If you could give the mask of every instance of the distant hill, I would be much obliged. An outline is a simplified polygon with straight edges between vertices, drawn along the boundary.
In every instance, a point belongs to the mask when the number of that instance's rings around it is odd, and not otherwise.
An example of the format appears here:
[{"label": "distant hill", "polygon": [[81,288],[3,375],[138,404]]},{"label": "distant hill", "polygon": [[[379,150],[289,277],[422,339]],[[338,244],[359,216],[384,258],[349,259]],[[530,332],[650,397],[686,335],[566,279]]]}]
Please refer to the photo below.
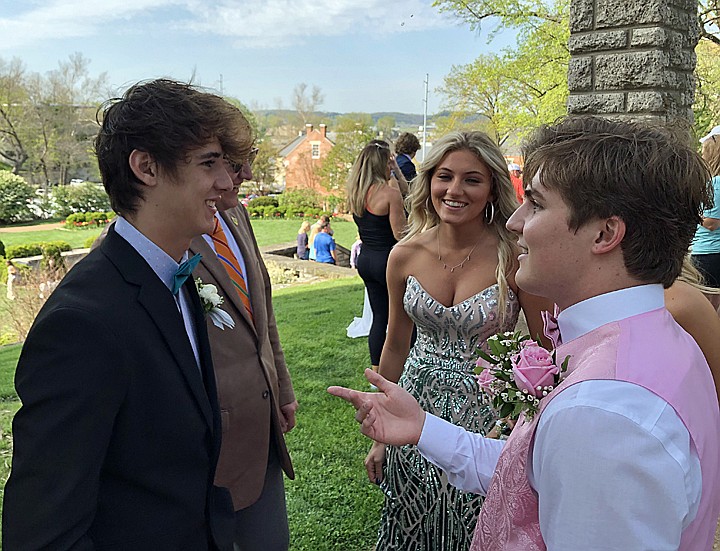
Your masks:
[{"label": "distant hill", "polygon": [[[370,114],[375,124],[380,118],[388,116],[394,117],[398,126],[402,127],[411,126],[415,127],[423,125],[423,114],[413,114],[394,112],[378,112]],[[296,111],[285,109],[266,109],[256,111],[257,114],[263,116],[276,116],[282,119],[287,119],[294,115]],[[325,122],[333,121],[339,116],[347,113],[329,112],[322,111],[317,113],[318,118]]]}]

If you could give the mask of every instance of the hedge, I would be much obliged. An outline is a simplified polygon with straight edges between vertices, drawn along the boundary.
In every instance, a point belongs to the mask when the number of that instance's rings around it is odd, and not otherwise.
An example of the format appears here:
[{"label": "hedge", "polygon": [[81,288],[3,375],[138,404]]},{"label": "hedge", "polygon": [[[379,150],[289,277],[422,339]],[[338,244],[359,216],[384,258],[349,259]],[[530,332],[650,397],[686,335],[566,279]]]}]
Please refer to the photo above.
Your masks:
[{"label": "hedge", "polygon": [[40,242],[20,245],[10,246],[6,248],[6,257],[11,259],[14,258],[22,258],[42,255],[45,251],[54,253],[56,251],[63,252],[72,250],[70,244],[64,241],[52,241],[50,242]]},{"label": "hedge", "polygon": [[71,228],[94,226],[103,226],[116,215],[113,211],[107,212],[101,211],[99,212],[86,212],[74,213],[67,216],[65,222],[66,227]]}]

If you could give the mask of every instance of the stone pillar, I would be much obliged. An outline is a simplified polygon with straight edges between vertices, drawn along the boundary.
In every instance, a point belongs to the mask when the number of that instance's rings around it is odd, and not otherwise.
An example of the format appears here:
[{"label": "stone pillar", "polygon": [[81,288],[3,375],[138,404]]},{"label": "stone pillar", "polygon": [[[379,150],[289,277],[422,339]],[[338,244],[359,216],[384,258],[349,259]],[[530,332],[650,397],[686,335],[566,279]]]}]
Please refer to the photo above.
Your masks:
[{"label": "stone pillar", "polygon": [[568,75],[569,95],[568,112],[574,114],[591,114],[664,123],[687,121],[692,122],[692,107],[695,84],[693,74],[696,62],[694,50],[698,40],[697,0],[572,0],[570,12],[570,58]]}]

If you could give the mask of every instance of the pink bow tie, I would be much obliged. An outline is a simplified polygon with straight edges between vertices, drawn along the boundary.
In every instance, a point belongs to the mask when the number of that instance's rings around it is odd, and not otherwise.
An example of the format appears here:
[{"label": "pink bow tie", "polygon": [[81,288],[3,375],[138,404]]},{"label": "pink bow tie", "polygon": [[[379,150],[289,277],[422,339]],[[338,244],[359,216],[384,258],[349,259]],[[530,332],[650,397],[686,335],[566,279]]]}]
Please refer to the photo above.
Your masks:
[{"label": "pink bow tie", "polygon": [[543,320],[545,336],[551,340],[554,349],[558,347],[561,343],[561,337],[557,319],[559,312],[559,308],[555,305],[553,314],[551,314],[547,311],[542,311],[541,316]]}]

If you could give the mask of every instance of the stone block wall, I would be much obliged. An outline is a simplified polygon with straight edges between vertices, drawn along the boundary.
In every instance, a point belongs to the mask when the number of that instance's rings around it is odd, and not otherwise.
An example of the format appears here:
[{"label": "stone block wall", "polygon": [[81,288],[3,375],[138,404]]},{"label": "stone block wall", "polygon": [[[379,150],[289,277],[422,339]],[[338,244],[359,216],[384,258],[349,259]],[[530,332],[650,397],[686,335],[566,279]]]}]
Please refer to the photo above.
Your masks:
[{"label": "stone block wall", "polygon": [[698,38],[696,0],[572,0],[570,14],[571,35],[569,45],[571,56],[568,73],[569,96],[568,111],[574,114],[591,114],[668,122],[678,119],[692,120],[691,106],[694,98],[694,71],[696,60],[694,51]]}]

